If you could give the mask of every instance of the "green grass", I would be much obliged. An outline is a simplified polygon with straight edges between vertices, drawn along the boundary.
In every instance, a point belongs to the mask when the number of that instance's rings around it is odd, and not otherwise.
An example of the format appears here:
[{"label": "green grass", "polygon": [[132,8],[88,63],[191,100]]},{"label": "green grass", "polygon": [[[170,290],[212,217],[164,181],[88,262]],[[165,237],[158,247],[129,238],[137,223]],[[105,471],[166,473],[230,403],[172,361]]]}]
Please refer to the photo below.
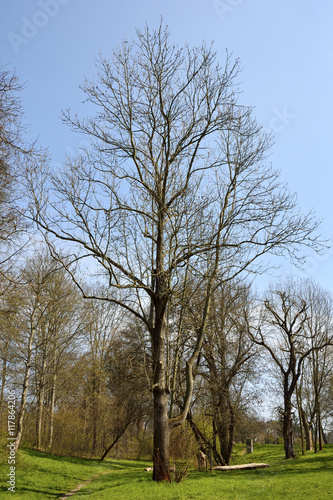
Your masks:
[{"label": "green grass", "polygon": [[74,488],[85,480],[96,474],[111,470],[109,462],[102,463],[98,460],[94,460],[56,456],[37,452],[33,450],[26,449],[21,450],[17,453],[16,468],[16,492],[14,493],[7,490],[8,486],[6,483],[9,470],[9,466],[6,462],[6,451],[1,453],[0,472],[1,477],[0,488],[0,498],[32,500],[36,499],[53,499],[58,497]]},{"label": "green grass", "polygon": [[[158,484],[152,482],[151,473],[143,471],[146,466],[151,465],[147,462],[116,460],[112,460],[102,463],[97,460],[88,460],[48,455],[25,449],[19,452],[16,477],[17,493],[5,492],[5,485],[0,492],[0,498],[25,499],[55,499],[96,474],[102,474],[88,484],[73,497],[78,500],[85,498],[93,500],[113,499],[118,500],[188,500],[204,499],[217,500],[279,499],[290,500],[317,499],[324,500],[333,498],[333,446],[326,446],[324,451],[316,454],[311,452],[304,457],[300,456],[296,459],[287,461],[283,457],[283,447],[278,445],[255,445],[253,455],[242,454],[244,447],[236,446],[233,464],[253,462],[265,462],[270,464],[270,468],[245,471],[211,472],[199,472],[192,470],[184,483]],[[8,465],[1,467],[1,477],[3,478],[7,472]]]}]

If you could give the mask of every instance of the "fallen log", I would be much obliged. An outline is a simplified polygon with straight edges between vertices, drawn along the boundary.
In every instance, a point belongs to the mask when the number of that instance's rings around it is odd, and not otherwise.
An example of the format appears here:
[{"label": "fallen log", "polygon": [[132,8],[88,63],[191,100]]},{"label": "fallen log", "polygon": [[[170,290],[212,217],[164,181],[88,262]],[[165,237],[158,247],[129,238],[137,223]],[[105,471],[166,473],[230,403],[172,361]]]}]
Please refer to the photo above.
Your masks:
[{"label": "fallen log", "polygon": [[243,470],[261,468],[268,468],[270,464],[260,463],[251,463],[249,464],[245,464],[230,466],[215,466],[214,465],[213,470],[221,471],[234,470]]}]

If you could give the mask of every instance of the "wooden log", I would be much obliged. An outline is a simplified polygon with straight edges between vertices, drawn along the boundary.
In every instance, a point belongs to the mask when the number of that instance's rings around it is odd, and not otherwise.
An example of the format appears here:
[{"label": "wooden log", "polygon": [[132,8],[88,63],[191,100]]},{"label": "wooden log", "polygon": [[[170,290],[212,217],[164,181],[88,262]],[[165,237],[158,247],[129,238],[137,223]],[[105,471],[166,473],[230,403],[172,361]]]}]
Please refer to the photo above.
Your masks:
[{"label": "wooden log", "polygon": [[230,466],[215,466],[214,465],[213,470],[221,471],[236,470],[243,470],[261,468],[268,468],[270,464],[260,463],[251,463],[249,464],[245,464]]}]

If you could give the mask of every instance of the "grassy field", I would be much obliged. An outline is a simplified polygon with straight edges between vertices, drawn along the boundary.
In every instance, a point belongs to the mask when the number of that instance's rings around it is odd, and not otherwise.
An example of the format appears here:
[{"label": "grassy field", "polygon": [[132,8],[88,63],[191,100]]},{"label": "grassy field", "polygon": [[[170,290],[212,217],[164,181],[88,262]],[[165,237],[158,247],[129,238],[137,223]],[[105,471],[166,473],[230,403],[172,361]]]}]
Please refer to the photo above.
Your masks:
[{"label": "grassy field", "polygon": [[94,476],[94,480],[88,483],[71,498],[75,499],[86,498],[98,500],[108,499],[123,500],[164,500],[207,499],[211,500],[280,499],[288,500],[319,499],[333,499],[333,446],[326,446],[324,451],[316,454],[312,452],[291,461],[283,460],[283,446],[275,445],[255,445],[253,455],[244,455],[244,447],[237,446],[232,464],[255,462],[265,462],[270,464],[270,468],[247,471],[209,472],[191,470],[184,483],[158,484],[151,482],[151,473],[145,472],[144,468],[152,464],[148,462],[116,460],[103,461],[53,456],[26,449],[18,452],[16,467],[16,493],[7,491],[6,476],[9,467],[5,460],[7,451],[2,452],[0,473],[1,477],[0,498],[20,499],[24,500],[53,499],[58,498]]}]

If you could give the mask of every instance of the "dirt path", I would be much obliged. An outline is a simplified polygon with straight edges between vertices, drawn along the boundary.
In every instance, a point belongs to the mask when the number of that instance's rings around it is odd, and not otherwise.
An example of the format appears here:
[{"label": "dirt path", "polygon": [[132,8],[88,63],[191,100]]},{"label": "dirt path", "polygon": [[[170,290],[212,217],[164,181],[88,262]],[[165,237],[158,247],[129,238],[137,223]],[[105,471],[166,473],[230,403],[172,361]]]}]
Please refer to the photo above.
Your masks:
[{"label": "dirt path", "polygon": [[74,489],[64,495],[60,497],[59,496],[59,500],[65,500],[76,494],[79,491],[88,484],[95,479],[105,474],[111,473],[111,471],[104,471],[104,472],[97,474],[96,474],[89,479],[80,484]]}]

